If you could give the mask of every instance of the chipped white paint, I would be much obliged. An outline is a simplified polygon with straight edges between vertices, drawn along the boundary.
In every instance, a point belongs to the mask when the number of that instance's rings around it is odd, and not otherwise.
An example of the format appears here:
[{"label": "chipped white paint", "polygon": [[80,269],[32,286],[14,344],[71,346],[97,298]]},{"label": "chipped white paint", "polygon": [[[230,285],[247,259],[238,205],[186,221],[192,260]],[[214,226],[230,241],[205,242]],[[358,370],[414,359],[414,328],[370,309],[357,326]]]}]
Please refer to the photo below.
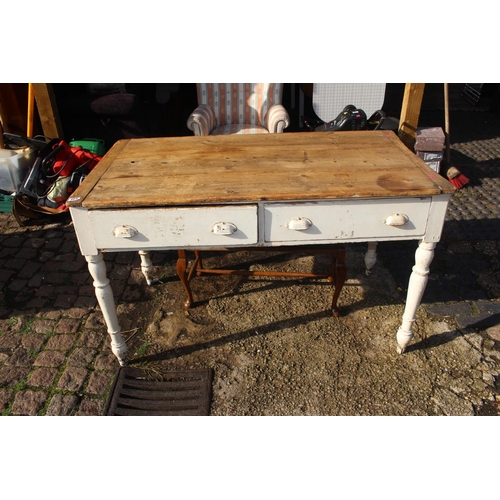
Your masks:
[{"label": "chipped white paint", "polygon": [[141,260],[141,270],[146,280],[148,285],[151,285],[155,280],[151,277],[152,269],[153,271],[153,266],[152,262],[150,258],[149,252],[141,250],[138,252]]},{"label": "chipped white paint", "polygon": [[[312,203],[264,203],[265,235],[265,242],[281,242],[285,244],[320,242],[325,243],[343,241],[357,241],[411,239],[418,239],[426,235],[431,199],[429,198],[354,199],[327,201]],[[290,231],[290,220],[298,224],[302,221],[309,221],[312,223],[298,231]],[[399,218],[394,215],[399,213]],[[387,224],[388,219],[392,224]]]},{"label": "chipped white paint", "polygon": [[398,352],[402,353],[413,337],[412,326],[426,283],[435,244],[434,240],[439,237],[443,225],[447,196],[422,198],[356,199],[315,201],[310,203],[297,201],[275,203],[263,202],[246,205],[209,206],[107,210],[75,208],[71,209],[82,253],[86,256],[92,274],[97,276],[94,285],[112,340],[112,349],[122,365],[125,361],[125,346],[120,337],[113,298],[103,270],[100,251],[139,251],[142,271],[148,283],[153,284],[150,250],[163,249],[222,247],[281,246],[298,244],[339,243],[367,241],[369,246],[365,257],[366,275],[370,274],[376,262],[377,241],[417,239],[421,240],[409,286],[405,312],[401,327],[397,333]]},{"label": "chipped white paint", "polygon": [[436,243],[428,243],[421,241],[415,255],[415,262],[409,282],[407,297],[402,324],[397,333],[397,349],[399,353],[403,353],[413,336],[413,325],[415,321],[416,313],[421,301],[428,280],[429,268],[433,259]]},{"label": "chipped white paint", "polygon": [[[229,232],[224,239],[224,245],[231,246],[249,245],[256,244],[258,240],[257,205],[191,207],[144,209],[110,210],[93,210],[88,213],[92,237],[98,248],[110,251],[136,250],[173,249],[191,246],[216,246],[221,244],[220,234],[210,230],[214,225],[224,221],[229,221],[236,227],[238,231]],[[117,238],[113,236],[113,229],[120,226],[134,227],[138,232],[129,238]]]},{"label": "chipped white paint", "polygon": [[113,295],[109,280],[106,276],[106,266],[100,251],[97,255],[85,256],[88,264],[89,271],[94,280],[93,284],[96,296],[108,329],[108,332],[111,338],[111,350],[118,359],[121,366],[127,365],[126,352],[127,350],[125,341],[121,335],[121,328],[118,321]]}]

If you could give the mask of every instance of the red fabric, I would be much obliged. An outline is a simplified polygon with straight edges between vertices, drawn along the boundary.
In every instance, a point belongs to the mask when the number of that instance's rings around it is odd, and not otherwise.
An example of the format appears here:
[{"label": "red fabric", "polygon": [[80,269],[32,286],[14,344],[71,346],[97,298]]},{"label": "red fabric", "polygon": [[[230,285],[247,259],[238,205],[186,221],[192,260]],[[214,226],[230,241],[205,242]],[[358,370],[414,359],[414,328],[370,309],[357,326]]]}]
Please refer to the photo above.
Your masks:
[{"label": "red fabric", "polygon": [[87,162],[86,166],[90,170],[92,170],[102,157],[83,149],[82,147],[70,147],[65,141],[61,141],[54,149],[62,145],[63,149],[56,154],[56,159],[52,167],[54,174],[58,174],[60,176],[67,176],[71,174],[75,168],[82,165]]}]

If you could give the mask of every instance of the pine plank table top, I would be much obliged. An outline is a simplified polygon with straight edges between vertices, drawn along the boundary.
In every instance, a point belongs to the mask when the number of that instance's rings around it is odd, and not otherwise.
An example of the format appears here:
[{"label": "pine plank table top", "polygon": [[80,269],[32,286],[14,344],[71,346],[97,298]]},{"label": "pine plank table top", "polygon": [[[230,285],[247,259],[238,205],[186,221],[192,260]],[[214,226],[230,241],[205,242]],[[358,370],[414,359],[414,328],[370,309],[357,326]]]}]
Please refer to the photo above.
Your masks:
[{"label": "pine plank table top", "polygon": [[110,150],[68,201],[69,207],[104,208],[145,207],[247,202],[352,198],[369,198],[434,195],[454,192],[454,186],[437,174],[403,144],[392,131],[343,131],[339,132],[309,132],[274,134],[128,139],[117,142]]}]

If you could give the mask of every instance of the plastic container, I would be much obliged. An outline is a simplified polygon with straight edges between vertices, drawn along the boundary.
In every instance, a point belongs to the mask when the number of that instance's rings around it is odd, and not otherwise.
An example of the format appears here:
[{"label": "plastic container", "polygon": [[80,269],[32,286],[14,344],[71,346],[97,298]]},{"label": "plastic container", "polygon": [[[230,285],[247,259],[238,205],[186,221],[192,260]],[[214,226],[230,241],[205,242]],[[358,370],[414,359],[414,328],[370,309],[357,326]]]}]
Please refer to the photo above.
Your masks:
[{"label": "plastic container", "polygon": [[12,207],[14,195],[10,195],[5,193],[0,193],[0,213],[12,213]]},{"label": "plastic container", "polygon": [[91,138],[83,138],[85,139],[72,141],[68,144],[73,147],[77,146],[81,146],[82,148],[100,156],[103,156],[106,152],[104,140]]},{"label": "plastic container", "polygon": [[24,180],[30,168],[33,164],[35,160],[35,153],[33,148],[23,148],[21,149],[0,149],[0,189],[4,191],[11,192],[17,191]]}]

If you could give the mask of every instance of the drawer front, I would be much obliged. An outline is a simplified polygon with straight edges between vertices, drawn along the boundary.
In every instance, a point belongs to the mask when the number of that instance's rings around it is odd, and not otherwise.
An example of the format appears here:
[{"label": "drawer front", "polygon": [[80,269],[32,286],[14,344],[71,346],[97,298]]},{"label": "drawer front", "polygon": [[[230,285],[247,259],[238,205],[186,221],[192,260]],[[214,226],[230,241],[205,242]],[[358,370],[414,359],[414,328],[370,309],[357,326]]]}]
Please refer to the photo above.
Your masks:
[{"label": "drawer front", "polygon": [[233,206],[190,207],[153,209],[101,210],[89,211],[89,220],[96,247],[103,250],[171,248],[194,246],[235,246],[256,244],[258,235],[257,205],[237,205]]},{"label": "drawer front", "polygon": [[265,230],[265,241],[271,243],[285,242],[342,241],[349,241],[377,239],[415,239],[425,234],[431,202],[431,198],[409,198],[402,200],[393,199],[361,200],[346,200],[312,203],[288,203],[266,204],[264,208]]}]

